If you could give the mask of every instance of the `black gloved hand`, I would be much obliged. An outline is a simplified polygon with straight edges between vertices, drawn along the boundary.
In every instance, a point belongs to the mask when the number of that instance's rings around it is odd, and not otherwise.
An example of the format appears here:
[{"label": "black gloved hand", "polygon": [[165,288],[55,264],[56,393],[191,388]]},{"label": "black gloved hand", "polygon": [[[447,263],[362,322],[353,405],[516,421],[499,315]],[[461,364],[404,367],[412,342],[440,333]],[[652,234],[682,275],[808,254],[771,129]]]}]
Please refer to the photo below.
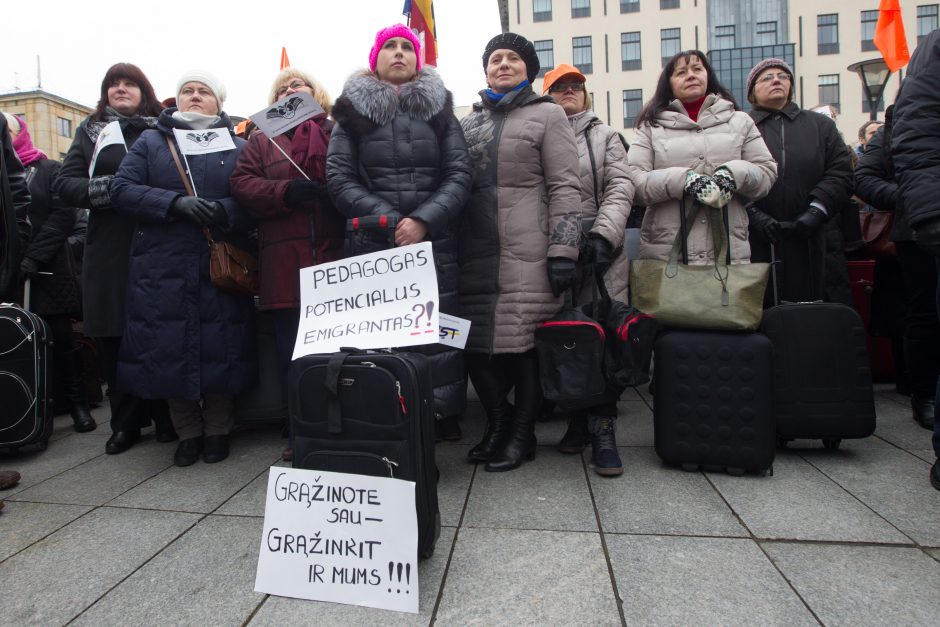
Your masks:
[{"label": "black gloved hand", "polygon": [[326,186],[318,182],[304,179],[293,179],[288,184],[284,197],[284,203],[291,207],[300,208],[304,203],[314,199],[328,195]]},{"label": "black gloved hand", "polygon": [[573,260],[562,257],[550,257],[547,263],[548,280],[553,293],[556,297],[560,295],[566,290],[573,286],[576,278],[576,264]]},{"label": "black gloved hand", "polygon": [[804,237],[808,237],[815,233],[822,227],[826,220],[826,214],[816,207],[811,206],[790,223],[789,229],[792,234]]},{"label": "black gloved hand", "polygon": [[598,274],[603,275],[613,262],[613,248],[609,242],[601,236],[597,235],[591,235],[585,243],[584,250],[584,261],[593,265]]},{"label": "black gloved hand", "polygon": [[200,225],[205,226],[210,224],[215,212],[212,202],[195,196],[178,196],[172,203],[168,212],[172,215],[190,220]]},{"label": "black gloved hand", "polygon": [[749,219],[749,224],[753,231],[759,234],[767,241],[774,244],[778,241],[782,233],[781,223],[769,215],[761,211],[754,208],[749,208],[747,212]]},{"label": "black gloved hand", "polygon": [[20,267],[20,274],[23,279],[33,279],[39,273],[39,267],[36,261],[28,257],[24,257],[21,262]]},{"label": "black gloved hand", "polygon": [[221,202],[215,201],[210,201],[211,209],[211,214],[209,224],[214,225],[227,225],[228,221],[228,216]]},{"label": "black gloved hand", "polygon": [[935,217],[919,224],[915,231],[915,238],[918,245],[923,251],[931,255],[940,256],[940,217]]}]

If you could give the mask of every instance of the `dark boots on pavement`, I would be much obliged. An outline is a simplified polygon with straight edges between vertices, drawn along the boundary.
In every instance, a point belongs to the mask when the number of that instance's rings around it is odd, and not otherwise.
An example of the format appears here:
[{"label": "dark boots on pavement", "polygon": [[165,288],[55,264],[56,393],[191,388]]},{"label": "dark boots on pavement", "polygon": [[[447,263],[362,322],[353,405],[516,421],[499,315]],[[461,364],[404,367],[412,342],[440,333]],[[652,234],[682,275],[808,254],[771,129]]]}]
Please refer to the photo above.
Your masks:
[{"label": "dark boots on pavement", "polygon": [[616,416],[590,416],[587,421],[590,434],[592,447],[591,466],[597,474],[604,476],[617,476],[623,474],[623,467],[617,447],[615,435]]}]

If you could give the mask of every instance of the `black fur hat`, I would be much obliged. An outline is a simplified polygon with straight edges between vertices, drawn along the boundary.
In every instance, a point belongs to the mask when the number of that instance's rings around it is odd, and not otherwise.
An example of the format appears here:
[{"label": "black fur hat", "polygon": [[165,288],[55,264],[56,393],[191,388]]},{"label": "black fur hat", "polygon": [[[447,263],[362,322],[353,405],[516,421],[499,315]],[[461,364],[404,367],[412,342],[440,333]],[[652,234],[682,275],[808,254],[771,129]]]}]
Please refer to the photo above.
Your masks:
[{"label": "black fur hat", "polygon": [[482,58],[484,73],[487,68],[489,59],[493,51],[500,49],[508,49],[516,52],[526,64],[528,82],[533,82],[539,71],[540,67],[538,56],[532,43],[523,36],[510,32],[506,32],[493,37],[486,46]]}]

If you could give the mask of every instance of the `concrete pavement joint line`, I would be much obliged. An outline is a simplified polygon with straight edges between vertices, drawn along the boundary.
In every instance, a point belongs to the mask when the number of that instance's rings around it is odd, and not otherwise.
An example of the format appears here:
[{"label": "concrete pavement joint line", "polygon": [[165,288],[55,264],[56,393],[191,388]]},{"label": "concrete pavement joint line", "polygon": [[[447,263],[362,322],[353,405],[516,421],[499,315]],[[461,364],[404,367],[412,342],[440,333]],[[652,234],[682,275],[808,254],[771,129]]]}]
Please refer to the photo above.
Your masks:
[{"label": "concrete pavement joint line", "polygon": [[876,438],[897,449],[915,458],[916,460],[925,464],[929,467],[931,463],[926,461],[919,457],[915,454],[899,445],[886,439],[874,433],[871,437]]},{"label": "concrete pavement joint line", "polygon": [[[595,498],[590,478],[588,465],[585,460],[583,452],[580,456],[582,464],[582,469],[584,473],[593,509],[604,556],[610,580],[622,626],[627,627],[623,605],[624,605],[623,597],[619,591],[609,552],[604,530]],[[608,480],[616,480],[616,477],[609,477]]]},{"label": "concrete pavement joint line", "polygon": [[[75,522],[94,511],[98,508],[92,505],[92,509],[64,524],[60,527],[49,532],[32,543],[13,553],[6,558],[0,560],[0,565],[11,558],[25,551],[34,546],[38,543],[43,541],[58,531]],[[19,501],[25,503],[38,504],[42,505],[46,503],[27,501]]]},{"label": "concrete pavement joint line", "polygon": [[260,601],[256,607],[242,623],[240,627],[245,627],[250,624],[253,619],[271,596],[270,594],[265,594],[261,601]]},{"label": "concrete pavement joint line", "polygon": [[[760,541],[753,540],[759,549],[764,555],[804,606],[813,618],[821,625],[825,624],[790,580],[769,553],[765,549]],[[793,541],[792,544],[804,544],[803,542]]]}]

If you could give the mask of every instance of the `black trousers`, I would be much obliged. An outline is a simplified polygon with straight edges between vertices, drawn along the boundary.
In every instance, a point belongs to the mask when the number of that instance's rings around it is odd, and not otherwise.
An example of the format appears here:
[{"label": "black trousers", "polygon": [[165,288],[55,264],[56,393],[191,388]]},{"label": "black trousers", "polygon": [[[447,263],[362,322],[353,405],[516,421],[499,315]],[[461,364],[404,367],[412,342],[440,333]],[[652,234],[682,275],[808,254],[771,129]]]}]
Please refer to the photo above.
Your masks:
[{"label": "black trousers", "polygon": [[66,314],[60,315],[41,315],[49,327],[53,342],[53,371],[56,406],[68,412],[74,405],[87,405],[88,401],[86,397],[84,386],[84,366],[75,340],[70,316]]},{"label": "black trousers", "polygon": [[110,423],[112,432],[125,431],[136,431],[152,423],[170,428],[171,423],[168,405],[165,399],[142,399],[132,394],[119,390],[116,384],[118,358],[122,337],[109,337],[95,338],[102,373],[108,384],[111,419]]},{"label": "black trousers", "polygon": [[900,265],[903,282],[904,305],[903,336],[908,379],[912,393],[923,399],[933,397],[940,372],[940,324],[937,311],[937,268],[935,258],[920,249],[915,242],[904,241],[896,243],[898,261]]},{"label": "black trousers", "polygon": [[[476,353],[465,353],[465,359],[470,379],[488,416],[506,415],[511,411],[515,423],[533,423],[539,414],[542,401],[542,394],[539,379],[537,355],[535,349],[522,353],[505,353],[490,356]],[[508,397],[511,391],[515,394],[511,405]]]}]

